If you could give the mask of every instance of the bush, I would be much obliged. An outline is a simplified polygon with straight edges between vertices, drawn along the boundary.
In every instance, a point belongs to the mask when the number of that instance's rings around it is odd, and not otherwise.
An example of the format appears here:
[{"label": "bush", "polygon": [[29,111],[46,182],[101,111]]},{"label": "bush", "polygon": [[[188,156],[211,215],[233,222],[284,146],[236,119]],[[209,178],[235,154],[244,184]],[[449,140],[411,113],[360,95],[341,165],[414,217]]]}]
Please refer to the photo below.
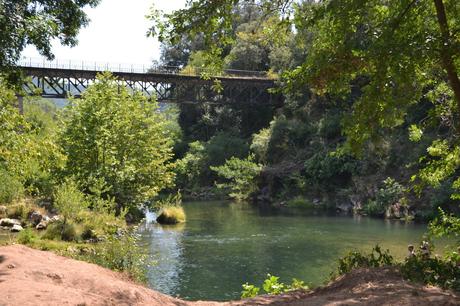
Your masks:
[{"label": "bush", "polygon": [[135,227],[132,230],[120,236],[112,235],[105,241],[96,245],[95,251],[82,256],[81,259],[94,263],[113,270],[127,273],[135,280],[144,282],[146,279],[146,269],[148,264],[146,251],[139,244],[139,238],[135,233]]},{"label": "bush", "polygon": [[[306,290],[310,288],[302,281],[298,280],[294,278],[291,284],[285,284],[279,281],[279,277],[271,275],[272,274],[267,274],[267,278],[263,281],[262,288],[265,293],[275,295],[282,294],[282,293],[294,290],[301,290],[299,289]],[[243,290],[241,294],[241,298],[248,298],[257,296],[260,292],[260,288],[255,286],[251,284],[246,283],[242,285]]]},{"label": "bush", "polygon": [[77,233],[74,224],[66,222],[65,224],[63,221],[58,221],[48,225],[48,226],[43,236],[41,236],[45,239],[54,240],[73,241],[77,241],[78,239]]},{"label": "bush", "polygon": [[364,212],[372,216],[381,217],[385,214],[386,210],[392,205],[398,202],[404,205],[403,196],[406,190],[404,187],[393,179],[389,177],[383,181],[383,187],[379,189],[376,195],[375,200],[371,200],[366,203],[363,208]]},{"label": "bush", "polygon": [[361,268],[372,268],[392,265],[396,264],[393,258],[390,254],[388,250],[383,251],[378,244],[372,250],[370,254],[363,255],[362,253],[355,251],[351,252],[344,257],[339,259],[338,269],[337,271],[338,275],[342,275],[350,272],[354,269]]},{"label": "bush", "polygon": [[257,184],[256,179],[263,167],[253,161],[253,154],[244,159],[240,159],[233,157],[226,161],[224,165],[217,167],[211,167],[217,174],[228,182],[217,184],[218,189],[219,188],[229,189],[229,196],[239,201],[248,199],[257,189]]},{"label": "bush", "polygon": [[18,234],[18,238],[17,238],[19,243],[24,244],[26,245],[31,243],[32,242],[37,238],[34,231],[32,229],[28,228],[26,228]]},{"label": "bush", "polygon": [[87,202],[84,194],[79,190],[74,180],[68,179],[56,189],[54,196],[54,206],[58,209],[60,213],[64,218],[61,224],[62,228],[62,240],[68,240],[64,238],[66,228],[66,224],[69,219],[73,218],[82,210],[88,207],[88,203]]},{"label": "bush", "polygon": [[0,168],[0,203],[10,203],[15,200],[23,196],[24,192],[24,188],[20,181],[15,177],[11,175],[5,170]]},{"label": "bush", "polygon": [[156,221],[161,224],[173,224],[182,223],[186,221],[185,210],[181,207],[173,206],[169,206],[171,207],[165,207],[160,210],[157,218]]}]

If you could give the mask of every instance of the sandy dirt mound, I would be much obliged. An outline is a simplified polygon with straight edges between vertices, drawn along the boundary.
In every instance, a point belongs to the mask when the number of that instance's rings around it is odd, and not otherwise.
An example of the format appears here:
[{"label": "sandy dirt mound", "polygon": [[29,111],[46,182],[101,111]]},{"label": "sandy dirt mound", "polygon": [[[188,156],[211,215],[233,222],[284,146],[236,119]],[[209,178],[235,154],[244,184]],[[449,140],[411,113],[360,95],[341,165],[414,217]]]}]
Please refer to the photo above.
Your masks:
[{"label": "sandy dirt mound", "polygon": [[129,281],[122,275],[95,265],[59,256],[52,253],[32,249],[19,245],[0,247],[0,305],[166,305],[193,305],[197,306],[230,305],[234,306],[241,305],[375,305],[460,305],[460,299],[455,294],[432,287],[425,287],[404,281],[394,269],[387,269],[358,270],[340,278],[327,286],[308,292],[295,292],[279,296],[262,296],[252,299],[223,303],[200,301],[196,302],[183,301],[160,293]]}]

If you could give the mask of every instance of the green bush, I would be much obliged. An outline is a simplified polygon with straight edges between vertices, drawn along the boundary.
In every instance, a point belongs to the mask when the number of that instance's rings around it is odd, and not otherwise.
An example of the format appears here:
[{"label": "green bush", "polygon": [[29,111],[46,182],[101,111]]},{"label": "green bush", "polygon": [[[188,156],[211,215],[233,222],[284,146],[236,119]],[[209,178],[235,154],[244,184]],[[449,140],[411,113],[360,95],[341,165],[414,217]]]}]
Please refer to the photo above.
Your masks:
[{"label": "green bush", "polygon": [[0,203],[10,203],[15,200],[23,196],[24,192],[24,188],[21,182],[15,177],[11,175],[5,170],[0,168]]},{"label": "green bush", "polygon": [[[290,291],[295,290],[307,290],[310,288],[302,281],[298,280],[294,278],[291,284],[285,284],[279,281],[279,277],[271,275],[272,274],[267,274],[267,277],[262,284],[262,288],[266,294],[277,295]],[[246,283],[242,285],[243,290],[241,293],[241,298],[249,298],[257,296],[260,292],[260,288],[255,286],[251,284]]]},{"label": "green bush", "polygon": [[311,209],[315,207],[313,203],[309,200],[301,196],[297,196],[292,199],[291,199],[287,202],[287,206],[289,207],[296,208],[300,208]]},{"label": "green bush", "polygon": [[74,241],[78,241],[78,237],[75,226],[73,223],[67,223],[69,222],[64,223],[63,221],[58,221],[51,224],[49,224],[42,238],[52,240]]},{"label": "green bush", "polygon": [[109,236],[107,240],[96,245],[94,252],[83,255],[81,259],[94,263],[113,270],[128,273],[134,280],[145,282],[146,280],[146,271],[148,264],[146,250],[139,245],[139,238],[135,232],[136,228],[132,228],[131,230],[120,236],[114,235]]},{"label": "green bush", "polygon": [[23,230],[18,234],[18,238],[17,238],[19,243],[27,245],[34,241],[38,237],[34,234],[36,233],[30,228],[27,228]]},{"label": "green bush", "polygon": [[386,266],[394,265],[395,263],[394,258],[390,254],[388,250],[383,251],[379,245],[376,245],[372,250],[371,254],[363,254],[354,250],[344,257],[339,259],[338,268],[337,272],[339,276],[350,272],[354,269],[361,268],[372,268]]},{"label": "green bush", "polygon": [[256,179],[263,167],[253,161],[254,157],[251,155],[244,159],[240,159],[233,157],[226,161],[224,165],[217,167],[211,167],[211,169],[217,173],[221,177],[227,181],[223,183],[217,184],[217,187],[229,190],[229,196],[237,200],[247,200],[257,189],[257,184]]},{"label": "green bush", "polygon": [[403,197],[406,190],[403,186],[393,179],[389,177],[383,181],[383,187],[379,189],[376,195],[375,200],[370,200],[364,205],[363,210],[369,215],[378,217],[382,217],[385,213],[389,206],[394,204],[398,202],[402,202],[399,204],[404,204],[405,202]]}]

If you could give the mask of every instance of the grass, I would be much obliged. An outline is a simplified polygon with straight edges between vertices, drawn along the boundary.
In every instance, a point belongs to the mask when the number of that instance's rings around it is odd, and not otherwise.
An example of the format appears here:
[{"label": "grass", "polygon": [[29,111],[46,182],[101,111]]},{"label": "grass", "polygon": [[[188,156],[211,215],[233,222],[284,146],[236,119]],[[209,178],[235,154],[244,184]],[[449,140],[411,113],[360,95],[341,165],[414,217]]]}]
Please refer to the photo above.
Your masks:
[{"label": "grass", "polygon": [[183,208],[178,206],[171,206],[169,207],[165,207],[160,210],[159,215],[157,218],[157,222],[161,224],[176,224],[185,222],[186,220],[185,212]]}]

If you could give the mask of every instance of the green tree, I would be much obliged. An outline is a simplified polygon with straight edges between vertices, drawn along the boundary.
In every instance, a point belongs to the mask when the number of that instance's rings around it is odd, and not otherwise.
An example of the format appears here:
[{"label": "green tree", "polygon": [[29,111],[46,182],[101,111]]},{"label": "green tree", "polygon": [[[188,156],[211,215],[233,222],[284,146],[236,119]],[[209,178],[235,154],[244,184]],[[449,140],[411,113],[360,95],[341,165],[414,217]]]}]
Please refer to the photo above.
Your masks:
[{"label": "green tree", "polygon": [[94,7],[99,3],[99,0],[69,0],[63,1],[41,0],[0,0],[0,73],[9,73],[19,59],[22,51],[28,45],[34,45],[40,53],[51,60],[54,56],[51,50],[51,41],[56,38],[60,40],[61,44],[69,46],[75,46],[77,42],[77,36],[80,28],[87,25],[89,20],[83,8],[87,6]]},{"label": "green tree", "polygon": [[160,190],[172,184],[174,177],[170,160],[172,156],[172,144],[166,127],[167,123],[164,117],[158,111],[157,105],[154,101],[150,101],[140,93],[130,93],[123,87],[119,87],[116,79],[107,73],[98,76],[97,82],[88,88],[80,100],[72,100],[65,114],[63,131],[60,137],[62,145],[67,156],[66,174],[75,177],[85,190],[90,190],[89,182],[96,180],[103,183],[107,187],[102,197],[114,197],[119,209],[125,207],[134,208],[158,194]]}]

